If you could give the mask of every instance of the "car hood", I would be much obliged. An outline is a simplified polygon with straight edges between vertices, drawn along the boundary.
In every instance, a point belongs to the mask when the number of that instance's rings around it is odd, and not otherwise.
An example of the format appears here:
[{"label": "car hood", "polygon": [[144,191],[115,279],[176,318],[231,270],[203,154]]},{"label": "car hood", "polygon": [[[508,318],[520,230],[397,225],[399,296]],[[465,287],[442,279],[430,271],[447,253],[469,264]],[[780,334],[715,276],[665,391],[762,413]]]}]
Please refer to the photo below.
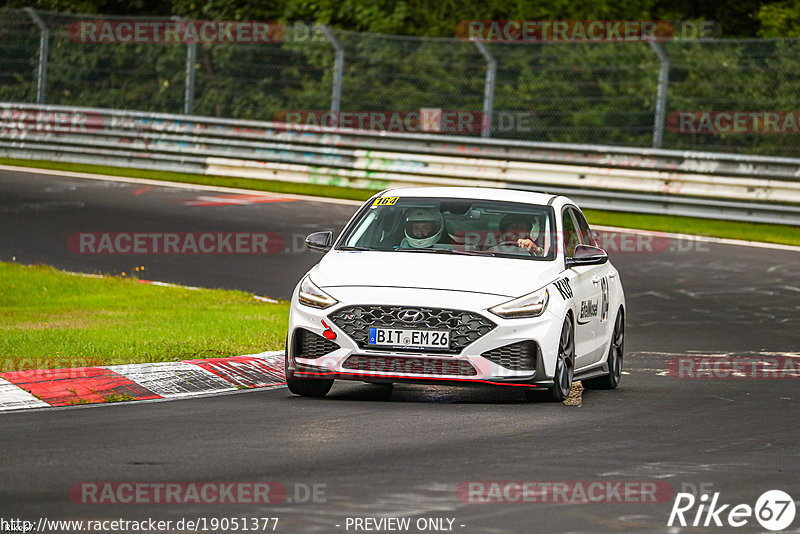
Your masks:
[{"label": "car hood", "polygon": [[334,250],[328,253],[310,272],[312,281],[320,287],[393,287],[435,289],[481,293],[511,297],[517,297],[540,288],[553,280],[561,270],[557,261],[543,261],[520,259],[411,252],[355,252]]}]

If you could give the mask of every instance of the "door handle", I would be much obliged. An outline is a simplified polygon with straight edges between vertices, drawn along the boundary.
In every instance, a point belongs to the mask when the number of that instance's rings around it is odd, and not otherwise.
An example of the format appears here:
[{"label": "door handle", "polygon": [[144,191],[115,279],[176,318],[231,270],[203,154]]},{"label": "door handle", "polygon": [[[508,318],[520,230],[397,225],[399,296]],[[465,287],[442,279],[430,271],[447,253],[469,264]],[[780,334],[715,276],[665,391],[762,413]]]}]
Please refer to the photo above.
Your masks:
[{"label": "door handle", "polygon": [[600,282],[600,277],[599,277],[596,276],[591,279],[592,283],[596,285],[597,284]]},{"label": "door handle", "polygon": [[610,279],[612,279],[616,278],[616,273],[610,273],[609,276]]}]

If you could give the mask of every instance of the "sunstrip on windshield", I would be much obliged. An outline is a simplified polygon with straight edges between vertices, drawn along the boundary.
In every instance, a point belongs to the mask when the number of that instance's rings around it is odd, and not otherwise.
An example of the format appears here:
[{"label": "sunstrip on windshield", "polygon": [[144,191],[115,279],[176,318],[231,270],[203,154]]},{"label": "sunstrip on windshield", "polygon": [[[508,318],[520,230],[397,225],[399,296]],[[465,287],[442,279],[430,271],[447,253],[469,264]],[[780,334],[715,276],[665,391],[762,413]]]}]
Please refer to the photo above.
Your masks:
[{"label": "sunstrip on windshield", "polygon": [[394,205],[397,201],[399,197],[379,197],[374,200],[373,205],[373,206],[386,205]]}]

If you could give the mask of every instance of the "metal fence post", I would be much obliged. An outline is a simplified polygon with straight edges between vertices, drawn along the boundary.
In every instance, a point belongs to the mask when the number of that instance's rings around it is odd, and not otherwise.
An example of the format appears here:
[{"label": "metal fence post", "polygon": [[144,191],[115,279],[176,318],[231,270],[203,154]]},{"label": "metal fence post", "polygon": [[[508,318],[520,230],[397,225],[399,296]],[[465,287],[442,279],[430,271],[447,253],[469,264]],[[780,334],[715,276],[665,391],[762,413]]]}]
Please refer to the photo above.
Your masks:
[{"label": "metal fence post", "polygon": [[493,100],[495,85],[495,78],[497,62],[482,42],[474,41],[474,43],[487,62],[487,71],[485,81],[483,108],[483,121],[481,135],[483,137],[490,137],[491,133],[493,106]]},{"label": "metal fence post", "polygon": [[[191,41],[187,43],[187,51],[185,71],[185,84],[184,107],[184,114],[189,115],[193,114],[194,108],[195,76],[196,71],[195,67],[197,55],[197,43]],[[173,16],[173,20],[179,22],[183,19],[179,16]]]},{"label": "metal fence post", "polygon": [[187,46],[186,75],[185,97],[184,108],[184,114],[189,115],[193,114],[195,85],[195,68],[197,53],[197,43],[191,41]]},{"label": "metal fence post", "polygon": [[648,43],[657,56],[660,62],[658,81],[656,106],[655,113],[653,139],[653,148],[661,148],[663,143],[663,136],[665,124],[667,94],[669,77],[670,64],[669,57],[663,44],[659,42],[648,41]]},{"label": "metal fence post", "polygon": [[49,30],[46,24],[42,19],[34,8],[28,7],[24,9],[32,19],[39,29],[40,33],[40,46],[37,79],[37,103],[45,103],[46,95],[46,83],[47,67],[49,48]]},{"label": "metal fence post", "polygon": [[331,30],[326,26],[322,25],[320,29],[325,38],[335,50],[335,55],[332,92],[331,101],[331,112],[336,113],[340,111],[341,93],[343,68],[344,54],[344,49]]}]

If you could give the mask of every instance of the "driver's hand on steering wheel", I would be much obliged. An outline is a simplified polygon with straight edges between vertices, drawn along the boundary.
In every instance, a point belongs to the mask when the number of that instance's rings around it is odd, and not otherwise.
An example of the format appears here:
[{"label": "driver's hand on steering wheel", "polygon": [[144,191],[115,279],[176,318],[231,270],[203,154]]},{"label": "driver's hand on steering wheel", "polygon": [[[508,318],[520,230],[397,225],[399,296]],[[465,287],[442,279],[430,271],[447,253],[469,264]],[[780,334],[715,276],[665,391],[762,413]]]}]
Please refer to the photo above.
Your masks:
[{"label": "driver's hand on steering wheel", "polygon": [[530,239],[525,238],[523,239],[517,239],[517,246],[535,254],[540,255],[543,253],[543,250]]}]

